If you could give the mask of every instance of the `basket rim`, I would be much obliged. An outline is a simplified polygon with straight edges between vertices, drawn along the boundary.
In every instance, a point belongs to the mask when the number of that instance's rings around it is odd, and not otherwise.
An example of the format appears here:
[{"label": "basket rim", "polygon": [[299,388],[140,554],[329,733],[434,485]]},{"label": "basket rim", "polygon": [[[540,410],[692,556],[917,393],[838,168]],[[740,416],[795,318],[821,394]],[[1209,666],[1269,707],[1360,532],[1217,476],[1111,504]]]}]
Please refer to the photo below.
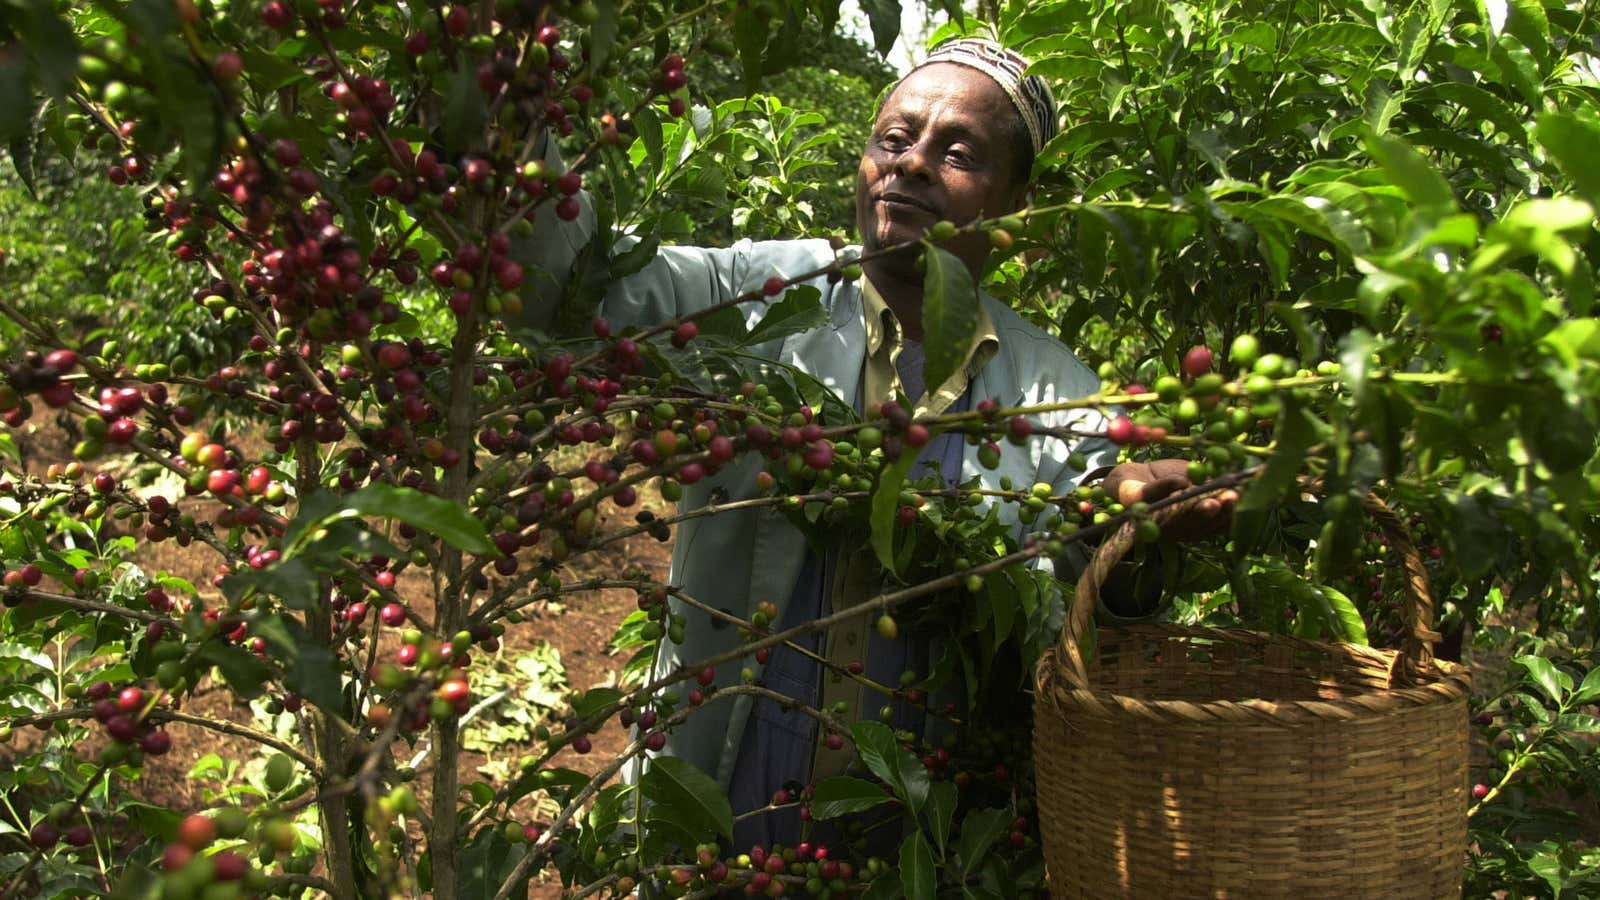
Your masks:
[{"label": "basket rim", "polygon": [[[1060,644],[1042,653],[1035,674],[1036,703],[1049,703],[1065,714],[1069,711],[1102,717],[1129,716],[1141,719],[1196,724],[1269,724],[1290,725],[1324,721],[1349,721],[1465,699],[1471,688],[1471,670],[1463,664],[1432,659],[1425,682],[1384,688],[1364,686],[1349,696],[1330,700],[1269,700],[1263,699],[1191,701],[1181,700],[1151,700],[1109,691],[1068,688]],[[1402,651],[1312,640],[1246,629],[1224,629],[1162,624],[1147,624],[1100,630],[1101,641],[1114,640],[1119,632],[1176,637],[1197,637],[1221,642],[1281,645],[1330,657],[1365,658],[1383,663],[1392,669],[1400,663]]]}]

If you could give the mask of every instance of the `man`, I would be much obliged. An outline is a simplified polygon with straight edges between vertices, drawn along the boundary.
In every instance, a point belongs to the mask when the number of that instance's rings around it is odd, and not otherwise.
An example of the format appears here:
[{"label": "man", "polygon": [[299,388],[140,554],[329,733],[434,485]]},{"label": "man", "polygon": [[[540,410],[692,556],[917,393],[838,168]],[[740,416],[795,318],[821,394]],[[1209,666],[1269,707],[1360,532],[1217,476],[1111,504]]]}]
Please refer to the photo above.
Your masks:
[{"label": "man", "polygon": [[[1042,79],[1023,76],[1027,61],[991,42],[967,39],[943,45],[887,93],[858,168],[855,209],[865,251],[918,240],[938,221],[965,222],[1009,214],[1025,207],[1034,156],[1057,130],[1054,102]],[[1100,382],[1069,350],[985,293],[962,367],[941,385],[923,383],[922,280],[914,249],[868,259],[860,282],[815,280],[830,320],[822,327],[756,348],[756,352],[812,375],[862,411],[903,394],[921,415],[962,411],[989,397],[1007,406],[1039,405],[1096,393]],[[701,601],[748,618],[759,601],[775,601],[783,609],[780,627],[794,626],[875,593],[868,561],[860,553],[811,554],[800,534],[773,508],[698,518],[678,526],[670,581]],[[729,790],[736,815],[765,805],[778,787],[842,772],[850,753],[823,748],[813,721],[769,702],[742,697],[701,707],[670,738],[665,752],[692,761]],[[601,311],[615,325],[667,321],[757,288],[773,275],[788,279],[831,263],[837,256],[825,240],[740,243],[729,249],[663,248],[651,265],[610,289]],[[1099,437],[1068,443],[1044,436],[1004,453],[998,469],[985,470],[959,436],[946,436],[924,446],[919,459],[955,482],[978,476],[984,488],[1045,482],[1063,494],[1090,474],[1110,471],[1106,486],[1126,501],[1157,498],[1187,484],[1181,461],[1115,466],[1116,447]],[[843,700],[855,712],[882,702],[800,654],[779,650],[765,666],[750,664],[763,684],[815,708]],[[900,669],[925,664],[926,649],[881,639],[862,617],[813,641],[811,649],[839,663],[860,661],[874,680],[892,682]],[[740,644],[734,629],[698,618],[681,645],[664,645],[658,675]],[[754,495],[759,460],[747,458],[687,490],[684,506],[700,506],[718,491],[734,498]],[[543,236],[532,258],[547,272],[562,272],[593,226],[587,211],[563,234]],[[735,840],[740,845],[797,841],[799,819],[792,813],[742,818]],[[986,234],[965,232],[943,243],[978,278],[991,250]],[[1042,426],[1103,432],[1106,418],[1090,410],[1040,414]],[[1009,505],[1000,512],[1019,540],[1025,532]],[[1090,460],[1083,472],[1067,463],[1074,450]],[[1209,505],[1202,519],[1226,515],[1221,503]],[[735,682],[738,668],[718,673],[718,684]],[[752,324],[766,311],[753,303],[745,309]],[[920,730],[920,721],[900,720],[895,725]]]}]

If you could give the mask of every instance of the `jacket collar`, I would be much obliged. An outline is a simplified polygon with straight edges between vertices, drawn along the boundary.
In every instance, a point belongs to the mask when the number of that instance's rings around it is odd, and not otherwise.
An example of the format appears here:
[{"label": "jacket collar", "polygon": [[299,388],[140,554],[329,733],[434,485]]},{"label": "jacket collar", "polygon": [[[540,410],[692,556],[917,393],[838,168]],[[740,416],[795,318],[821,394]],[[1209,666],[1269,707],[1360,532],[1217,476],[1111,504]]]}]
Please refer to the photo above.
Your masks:
[{"label": "jacket collar", "polygon": [[[1021,405],[1027,388],[1021,383],[1019,355],[1031,346],[1033,336],[1024,331],[1016,315],[1009,306],[980,289],[979,298],[985,318],[991,323],[999,348],[974,375],[970,385],[975,399],[994,397],[1009,406]],[[833,285],[830,319],[834,338],[848,345],[847,330],[860,329],[865,342],[865,316],[862,286],[864,278]],[[853,360],[845,367],[857,371],[836,373],[838,388],[849,388],[844,395],[847,401],[853,398],[859,379],[859,360]]]}]

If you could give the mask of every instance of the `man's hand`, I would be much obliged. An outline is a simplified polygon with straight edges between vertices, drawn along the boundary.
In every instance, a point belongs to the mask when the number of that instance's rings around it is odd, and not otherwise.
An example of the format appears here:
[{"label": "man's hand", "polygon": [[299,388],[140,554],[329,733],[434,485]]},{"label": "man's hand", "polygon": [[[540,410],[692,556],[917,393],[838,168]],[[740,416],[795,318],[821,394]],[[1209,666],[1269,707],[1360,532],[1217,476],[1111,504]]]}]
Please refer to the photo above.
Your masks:
[{"label": "man's hand", "polygon": [[[1187,475],[1187,461],[1179,459],[1166,459],[1149,462],[1130,462],[1117,465],[1104,479],[1103,486],[1107,493],[1125,506],[1142,501],[1148,503],[1156,501],[1193,486]],[[1204,497],[1189,513],[1163,526],[1163,535],[1181,541],[1202,539],[1225,531],[1230,523],[1232,509],[1238,499],[1238,492],[1230,487]]]}]

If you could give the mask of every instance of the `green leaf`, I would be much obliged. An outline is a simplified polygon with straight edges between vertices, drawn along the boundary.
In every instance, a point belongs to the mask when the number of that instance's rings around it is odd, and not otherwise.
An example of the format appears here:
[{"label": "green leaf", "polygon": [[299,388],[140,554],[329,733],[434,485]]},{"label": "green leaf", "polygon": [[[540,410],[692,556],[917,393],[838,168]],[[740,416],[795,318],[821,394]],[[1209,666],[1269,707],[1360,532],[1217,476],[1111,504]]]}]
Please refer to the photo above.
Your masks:
[{"label": "green leaf", "polygon": [[930,788],[926,771],[914,755],[900,747],[891,728],[881,722],[857,722],[852,727],[852,735],[858,756],[873,774],[884,780],[909,807],[913,815],[919,814],[926,800]]},{"label": "green leaf", "polygon": [[226,764],[220,756],[214,753],[208,753],[196,761],[187,774],[187,778],[191,780],[198,780],[214,774],[220,774],[226,771]]},{"label": "green leaf", "polygon": [[217,641],[211,641],[204,644],[199,653],[201,659],[217,667],[230,688],[239,696],[250,699],[261,695],[272,673],[266,664],[240,647]]},{"label": "green leaf", "polygon": [[942,781],[931,785],[927,810],[928,823],[941,859],[945,857],[945,850],[958,801],[957,789],[954,783],[947,781]]},{"label": "green leaf", "polygon": [[1566,320],[1549,331],[1540,339],[1540,343],[1556,352],[1568,367],[1576,369],[1580,360],[1593,361],[1600,360],[1600,319],[1590,318]]},{"label": "green leaf", "polygon": [[924,279],[923,321],[925,360],[925,381],[930,392],[942,385],[963,365],[977,325],[979,297],[971,274],[965,265],[950,252],[924,241],[925,274]]},{"label": "green leaf", "polygon": [[754,5],[741,5],[736,8],[733,24],[733,39],[738,52],[742,70],[744,88],[752,93],[759,89],[763,68],[763,59],[769,38],[769,26],[757,15]]},{"label": "green leaf", "polygon": [[1514,35],[1504,34],[1489,46],[1489,59],[1499,69],[1500,81],[1516,89],[1531,107],[1539,108],[1543,106],[1544,94],[1540,65],[1533,52]]},{"label": "green leaf", "polygon": [[441,139],[445,146],[464,148],[472,145],[474,135],[480,134],[488,115],[485,95],[478,85],[474,66],[460,65],[452,72],[447,73],[448,82],[443,93],[443,108],[441,116]]},{"label": "green leaf", "polygon": [[1509,34],[1515,36],[1520,43],[1541,56],[1546,52],[1549,38],[1549,22],[1541,0],[1481,0],[1481,8],[1484,14],[1484,23],[1492,35]]},{"label": "green leaf", "polygon": [[1526,861],[1527,868],[1536,875],[1543,879],[1552,889],[1549,896],[1558,897],[1562,895],[1565,884],[1564,866],[1558,853],[1553,852],[1531,854]]},{"label": "green leaf", "polygon": [[596,716],[625,696],[623,692],[615,688],[607,687],[596,687],[588,690],[574,696],[570,701],[575,715],[580,719],[587,720]]},{"label": "green leaf", "polygon": [[[512,844],[505,838],[503,828],[483,828],[478,834],[478,838],[460,852],[458,863],[460,882],[458,895],[467,900],[491,900],[505,881],[512,873],[527,851],[523,844]],[[527,894],[526,880],[531,877],[531,873],[522,880],[521,893]],[[513,895],[519,886],[513,885]]]},{"label": "green leaf", "polygon": [[1572,690],[1573,685],[1571,677],[1557,667],[1549,660],[1543,657],[1531,655],[1513,657],[1512,661],[1525,669],[1529,677],[1552,702],[1559,704],[1564,694]]},{"label": "green leaf", "polygon": [[1331,608],[1330,625],[1335,636],[1340,641],[1365,646],[1369,645],[1368,635],[1361,613],[1350,598],[1328,585],[1314,585],[1315,589],[1325,598]]},{"label": "green leaf", "polygon": [[652,761],[639,782],[644,797],[687,826],[713,830],[731,840],[733,832],[733,814],[727,797],[716,781],[687,761],[676,757],[660,757]]},{"label": "green leaf", "polygon": [[1520,202],[1507,213],[1502,221],[1507,225],[1534,231],[1556,231],[1580,229],[1592,227],[1595,222],[1594,209],[1588,203],[1568,197],[1553,197],[1549,198],[1533,198]]},{"label": "green leaf", "polygon": [[1416,205],[1436,212],[1443,210],[1455,212],[1456,201],[1448,183],[1433,164],[1404,141],[1396,137],[1380,135],[1369,135],[1366,142],[1368,152],[1382,167],[1395,185],[1401,188]]},{"label": "green leaf", "polygon": [[909,900],[934,900],[936,893],[936,873],[931,848],[919,829],[910,834],[901,845],[899,863],[903,896]]},{"label": "green leaf", "polygon": [[0,141],[7,144],[28,134],[34,103],[30,71],[22,51],[16,46],[0,46]]},{"label": "green leaf", "polygon": [[77,72],[79,51],[72,29],[55,11],[54,5],[46,0],[27,0],[21,7],[19,30],[27,51],[37,62],[36,71],[44,88],[57,97],[62,96],[73,87]]},{"label": "green leaf", "polygon": [[599,792],[587,816],[587,821],[598,839],[603,841],[613,834],[621,821],[625,806],[635,789],[633,785],[620,783],[608,786]]},{"label": "green leaf", "polygon": [[1241,494],[1238,509],[1247,512],[1267,509],[1277,504],[1289,491],[1295,483],[1307,450],[1317,441],[1321,424],[1307,411],[1296,406],[1284,410],[1274,430],[1278,447],[1260,475],[1253,479]]},{"label": "green leaf", "polygon": [[1574,694],[1569,701],[1572,706],[1600,700],[1600,666],[1596,666],[1588,672]]},{"label": "green leaf", "polygon": [[462,507],[448,500],[412,489],[382,484],[373,484],[345,498],[345,508],[361,515],[395,518],[440,538],[454,547],[470,553],[485,554],[495,549],[483,526]]},{"label": "green leaf", "polygon": [[588,65],[592,71],[600,71],[607,60],[617,36],[618,29],[617,0],[596,0],[595,6],[598,15],[589,29],[590,43],[590,59]]},{"label": "green leaf", "polygon": [[659,234],[651,233],[611,259],[608,269],[612,279],[620,279],[636,273],[649,264],[657,255],[660,244]]},{"label": "green leaf", "polygon": [[898,572],[894,551],[899,494],[909,471],[918,456],[913,452],[903,452],[900,458],[888,467],[881,470],[878,484],[873,493],[871,504],[871,543],[879,562],[889,571]]},{"label": "green leaf", "polygon": [[231,600],[240,600],[251,590],[276,597],[288,608],[299,610],[310,608],[317,600],[316,573],[305,558],[294,556],[280,561],[260,570],[248,570],[226,577],[222,585],[223,593]]},{"label": "green leaf", "polygon": [[[1411,93],[1408,99],[1430,104],[1441,101],[1454,103],[1462,107],[1482,122],[1492,123],[1496,130],[1506,135],[1520,145],[1526,142],[1526,130],[1522,120],[1504,99],[1478,86],[1458,81],[1434,83]],[[1480,126],[1471,130],[1477,133],[1485,130]]]},{"label": "green leaf", "polygon": [[886,56],[898,37],[900,29],[901,7],[898,0],[862,0],[860,5],[869,18],[875,48],[880,55]]},{"label": "green leaf", "polygon": [[1587,735],[1592,734],[1600,734],[1600,716],[1578,713],[1569,713],[1559,716],[1555,721],[1554,727],[1558,730],[1566,733]]},{"label": "green leaf", "polygon": [[985,579],[985,595],[992,624],[992,633],[995,646],[999,646],[1012,631],[1019,603],[1019,592],[1009,573],[1003,573],[997,577],[993,576]]},{"label": "green leaf", "polygon": [[821,302],[821,293],[816,287],[809,285],[799,285],[789,289],[780,300],[770,306],[761,320],[754,325],[740,343],[746,347],[778,340],[826,324],[828,320],[827,312]]},{"label": "green leaf", "polygon": [[633,115],[632,120],[639,135],[649,163],[652,177],[661,170],[663,140],[660,119],[653,108],[646,106],[641,108]]},{"label": "green leaf", "polygon": [[872,880],[865,891],[860,896],[860,900],[897,900],[903,896],[899,870],[895,868],[891,868],[880,873],[878,877]]},{"label": "green leaf", "polygon": [[1539,116],[1535,130],[1535,137],[1571,181],[1575,189],[1592,203],[1600,204],[1600,167],[1595,166],[1594,161],[1600,157],[1600,126],[1566,113],[1549,112]]},{"label": "green leaf", "polygon": [[312,639],[297,619],[277,613],[256,613],[249,621],[249,632],[265,639],[275,658],[283,662],[285,669],[284,683],[287,687],[327,712],[347,719],[342,689],[343,681],[339,664],[329,649]]},{"label": "green leaf", "polygon": [[286,671],[284,680],[286,686],[326,712],[344,718],[344,702],[340,667],[331,650],[326,647],[312,643],[302,643],[299,652]]},{"label": "green leaf", "polygon": [[36,187],[34,165],[35,136],[30,129],[9,142],[7,149],[13,166],[19,179],[32,199],[37,202],[39,198]]},{"label": "green leaf", "polygon": [[960,835],[956,849],[963,875],[970,876],[977,872],[989,850],[1000,836],[1006,832],[1013,817],[1011,813],[1003,809],[992,808],[970,812],[962,819]]},{"label": "green leaf", "polygon": [[139,0],[129,18],[132,27],[143,34],[151,49],[142,55],[146,75],[165,122],[173,128],[181,154],[183,176],[193,186],[210,180],[215,171],[223,147],[226,114],[219,94],[193,61],[169,56],[160,49],[168,35],[176,30],[176,6],[156,0]]},{"label": "green leaf", "polygon": [[827,778],[815,785],[810,806],[812,818],[824,820],[867,810],[888,802],[892,799],[885,793],[881,785],[856,778],[844,776]]}]

